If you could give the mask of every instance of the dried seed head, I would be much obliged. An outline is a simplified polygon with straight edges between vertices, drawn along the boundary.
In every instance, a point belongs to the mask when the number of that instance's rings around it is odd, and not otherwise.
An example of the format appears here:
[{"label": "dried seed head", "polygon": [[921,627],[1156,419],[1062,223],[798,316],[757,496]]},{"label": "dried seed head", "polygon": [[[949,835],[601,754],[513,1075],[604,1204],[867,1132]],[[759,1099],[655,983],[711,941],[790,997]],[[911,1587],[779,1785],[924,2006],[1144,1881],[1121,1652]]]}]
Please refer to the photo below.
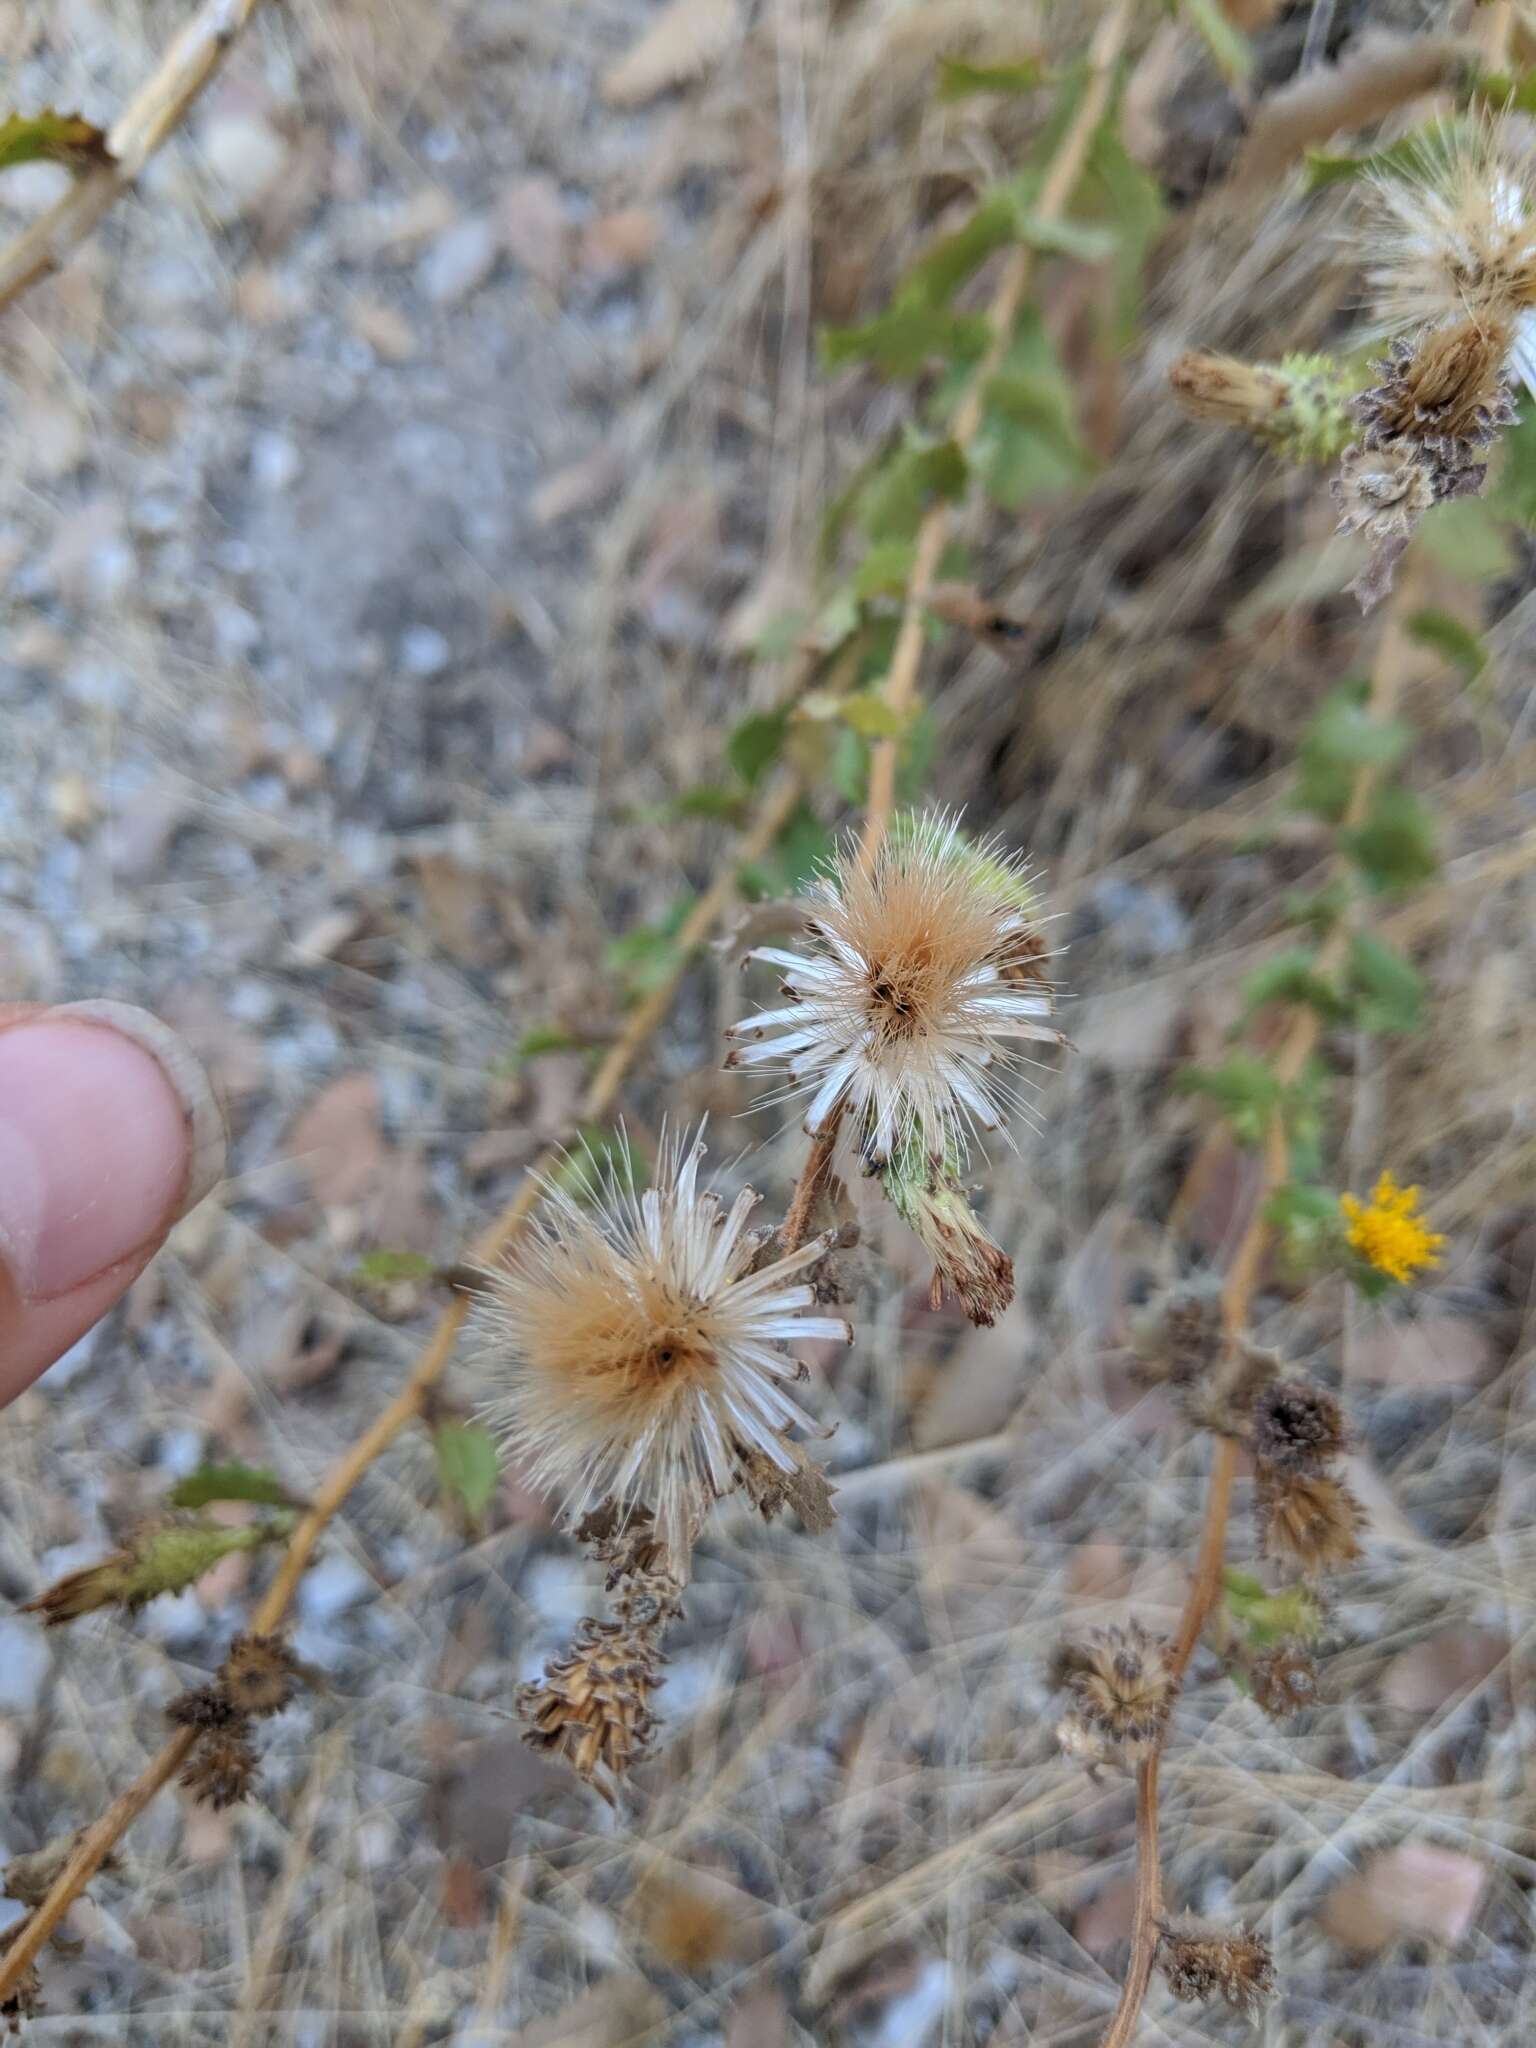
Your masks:
[{"label": "dried seed head", "polygon": [[223,1691],[238,1713],[255,1717],[271,1716],[286,1707],[294,1696],[299,1680],[299,1663],[287,1645],[277,1636],[240,1632],[233,1639],[219,1675]]},{"label": "dried seed head", "polygon": [[1377,218],[1371,242],[1377,259],[1367,276],[1384,330],[1414,332],[1425,326],[1472,318],[1491,330],[1513,329],[1513,352],[1524,374],[1525,340],[1522,315],[1536,303],[1536,188],[1532,156],[1515,125],[1492,115],[1484,119],[1447,122],[1425,139],[1405,175],[1382,176],[1369,187]]},{"label": "dried seed head", "polygon": [[899,1146],[915,1142],[936,1162],[962,1157],[971,1130],[996,1130],[1011,1096],[1003,1070],[1018,1063],[1013,1041],[1063,1042],[1049,1021],[1054,1005],[1036,902],[1026,867],[994,845],[971,846],[948,817],[897,820],[869,867],[849,847],[809,893],[817,951],[804,956],[767,948],[747,955],[783,970],[787,1007],[760,1013],[733,1030],[732,1067],[771,1066],[788,1071],[790,1090],[811,1093],[805,1128],[814,1136],[845,1110],[869,1168],[879,1171]]},{"label": "dried seed head", "polygon": [[1356,445],[1346,451],[1331,489],[1340,507],[1338,530],[1342,533],[1362,532],[1376,544],[1405,543],[1426,511],[1436,502],[1436,472],[1433,458],[1415,443],[1400,441],[1378,446]]},{"label": "dried seed head", "polygon": [[1093,1727],[1079,1714],[1070,1713],[1058,1722],[1055,1732],[1058,1744],[1064,1756],[1081,1764],[1092,1773],[1109,1761],[1113,1753],[1113,1747],[1102,1732]]},{"label": "dried seed head", "polygon": [[959,1161],[953,1152],[941,1163],[930,1157],[919,1133],[915,1131],[895,1147],[882,1176],[882,1187],[902,1218],[913,1229],[934,1262],[929,1305],[937,1311],[952,1292],[974,1325],[991,1326],[1014,1298],[1014,1263],[989,1235],[973,1211],[959,1175]]},{"label": "dried seed head", "polygon": [[244,1800],[252,1789],[258,1768],[258,1759],[245,1722],[237,1720],[227,1726],[211,1729],[201,1736],[179,1780],[201,1802],[219,1811]]},{"label": "dried seed head", "polygon": [[1167,1642],[1134,1620],[1125,1626],[1113,1625],[1094,1631],[1082,1646],[1069,1680],[1079,1716],[1113,1744],[1134,1749],[1157,1740],[1172,1708],[1176,1684],[1167,1660]]},{"label": "dried seed head", "polygon": [[1347,1449],[1348,1439],[1342,1408],[1332,1394],[1302,1378],[1277,1380],[1262,1391],[1252,1407],[1251,1442],[1255,1457],[1262,1463],[1292,1474],[1317,1474]]},{"label": "dried seed head", "polygon": [[220,1685],[211,1685],[186,1690],[171,1701],[166,1709],[167,1718],[178,1725],[205,1731],[227,1727],[241,1717]]},{"label": "dried seed head", "polygon": [[1386,357],[1373,366],[1381,380],[1355,400],[1355,413],[1363,428],[1366,446],[1379,448],[1400,440],[1423,447],[1442,470],[1466,469],[1498,434],[1515,422],[1516,414],[1507,368],[1511,334],[1507,324],[1491,325],[1469,318],[1394,342]]},{"label": "dried seed head", "polygon": [[835,1490],[822,1467],[809,1457],[802,1447],[785,1438],[782,1445],[795,1464],[795,1470],[787,1472],[755,1450],[743,1459],[741,1469],[743,1490],[766,1522],[786,1507],[792,1510],[810,1534],[826,1533],[837,1521],[837,1509],[832,1505]]},{"label": "dried seed head", "polygon": [[1293,1561],[1306,1573],[1314,1574],[1346,1565],[1361,1556],[1359,1533],[1364,1524],[1364,1514],[1353,1494],[1337,1478],[1282,1472],[1273,1467],[1259,1467],[1255,1498],[1259,1545],[1264,1554]]},{"label": "dried seed head", "polygon": [[1184,2002],[1205,2002],[1218,1995],[1234,2010],[1251,2017],[1270,1999],[1274,1990],[1273,1960],[1268,1943],[1255,1934],[1186,1924],[1163,1926],[1156,1956],[1173,1996]]},{"label": "dried seed head", "polygon": [[758,1198],[748,1189],[724,1213],[718,1197],[696,1187],[703,1143],[664,1141],[656,1185],[636,1199],[610,1184],[595,1216],[552,1188],[543,1215],[480,1303],[481,1369],[497,1391],[486,1413],[535,1484],[556,1494],[574,1521],[607,1499],[624,1522],[642,1508],[651,1512],[658,1541],[681,1561],[710,1502],[736,1485],[741,1455],[755,1449],[788,1472],[796,1468],[782,1437],[787,1426],[816,1427],[784,1389],[805,1371],[780,1348],[799,1339],[852,1340],[844,1318],[812,1313],[815,1293],[804,1277],[828,1248],[821,1238],[754,1272],[746,1224]]},{"label": "dried seed head", "polygon": [[1278,1372],[1276,1355],[1252,1344],[1245,1336],[1229,1337],[1224,1324],[1221,1282],[1213,1277],[1183,1284],[1158,1297],[1137,1320],[1132,1337],[1145,1376],[1154,1383],[1165,1382],[1173,1388],[1183,1412],[1194,1425],[1225,1435],[1243,1436],[1256,1398]]},{"label": "dried seed head", "polygon": [[1253,1699],[1267,1715],[1278,1720],[1315,1705],[1318,1699],[1319,1675],[1315,1658],[1305,1645],[1296,1641],[1283,1641],[1256,1659],[1248,1673]]},{"label": "dried seed head", "polygon": [[568,1656],[549,1664],[541,1681],[519,1687],[516,1707],[530,1725],[525,1739],[535,1747],[562,1754],[582,1779],[611,1801],[610,1780],[620,1780],[646,1752],[656,1727],[650,1701],[661,1680],[660,1627],[585,1619],[579,1626]]},{"label": "dried seed head", "polygon": [[1237,358],[1200,351],[1187,351],[1176,360],[1169,371],[1169,385],[1182,410],[1191,418],[1259,432],[1274,425],[1289,403],[1284,379],[1270,366],[1249,364]]}]

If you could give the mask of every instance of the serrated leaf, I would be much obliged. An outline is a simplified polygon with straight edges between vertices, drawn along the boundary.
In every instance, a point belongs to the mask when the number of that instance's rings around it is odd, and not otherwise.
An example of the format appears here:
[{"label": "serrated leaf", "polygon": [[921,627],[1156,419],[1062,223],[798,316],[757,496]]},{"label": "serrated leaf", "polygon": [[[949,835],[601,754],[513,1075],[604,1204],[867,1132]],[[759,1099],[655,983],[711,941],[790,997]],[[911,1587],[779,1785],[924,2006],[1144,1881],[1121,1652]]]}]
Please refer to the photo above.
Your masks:
[{"label": "serrated leaf", "polygon": [[858,507],[859,521],[871,541],[912,541],[932,500],[937,497],[954,503],[963,497],[969,472],[965,455],[952,439],[934,443],[910,442],[888,460],[864,488]]},{"label": "serrated leaf", "polygon": [[734,727],[727,740],[725,750],[727,761],[749,788],[756,785],[765,771],[781,754],[788,725],[788,717],[784,711],[749,714]]},{"label": "serrated leaf", "polygon": [[1368,706],[1368,685],[1355,678],[1329,692],[1304,733],[1298,757],[1297,782],[1293,800],[1298,808],[1332,822],[1339,822],[1348,806],[1360,768],[1389,769],[1403,754],[1412,737],[1412,729],[1403,721],[1377,719]]},{"label": "serrated leaf", "polygon": [[407,1250],[377,1249],[362,1255],[353,1270],[354,1281],[380,1286],[405,1281],[422,1281],[430,1278],[436,1269],[432,1259],[420,1252]]},{"label": "serrated leaf", "polygon": [[1000,506],[1014,510],[1034,497],[1058,491],[1080,482],[1092,465],[1076,434],[1072,393],[1053,346],[1033,308],[1026,308],[996,378],[988,385],[987,404],[973,449],[974,464],[989,496]]},{"label": "serrated leaf", "polygon": [[500,1478],[500,1460],[495,1441],[482,1425],[445,1421],[438,1424],[434,1432],[434,1446],[440,1485],[444,1494],[458,1503],[470,1525],[477,1528],[494,1498]]},{"label": "serrated leaf", "polygon": [[901,281],[898,296],[904,302],[932,307],[948,307],[956,292],[996,250],[1015,239],[1016,200],[1012,188],[1006,186],[982,195],[965,224],[933,242],[910,268]]},{"label": "serrated leaf", "polygon": [[32,117],[13,113],[0,122],[0,171],[32,161],[54,161],[74,167],[112,162],[103,131],[79,114],[64,114],[52,108],[45,108]]},{"label": "serrated leaf", "polygon": [[1434,874],[1438,865],[1432,819],[1424,804],[1410,792],[1394,785],[1377,791],[1363,825],[1340,836],[1340,843],[1356,862],[1369,886],[1379,894],[1400,893]]},{"label": "serrated leaf", "polygon": [[1410,961],[1393,946],[1370,932],[1358,932],[1351,940],[1347,983],[1355,1001],[1355,1019],[1362,1030],[1394,1034],[1413,1032],[1421,1021],[1424,991],[1423,979]]},{"label": "serrated leaf", "polygon": [[1509,538],[1495,508],[1479,499],[1469,497],[1432,505],[1419,525],[1420,544],[1439,565],[1466,582],[1478,584],[1511,575],[1515,565]]},{"label": "serrated leaf", "polygon": [[1362,177],[1411,176],[1422,173],[1424,144],[1421,136],[1412,133],[1377,151],[1357,155],[1335,154],[1309,148],[1306,152],[1306,192],[1314,192],[1333,184]]},{"label": "serrated leaf", "polygon": [[1269,1066],[1255,1055],[1238,1051],[1216,1067],[1187,1069],[1178,1076],[1178,1085],[1188,1092],[1202,1094],[1217,1103],[1226,1115],[1239,1142],[1255,1146],[1262,1142],[1283,1094],[1282,1084]]},{"label": "serrated leaf", "polygon": [[1424,609],[1413,614],[1407,622],[1407,629],[1414,639],[1446,657],[1470,679],[1475,679],[1488,663],[1487,651],[1480,636],[1468,625],[1444,610]]},{"label": "serrated leaf", "polygon": [[1290,949],[1250,972],[1243,980],[1242,989],[1248,1015],[1272,1001],[1313,1007],[1327,1020],[1336,1020],[1345,1013],[1345,1006],[1337,988],[1317,971],[1315,955],[1302,949]]},{"label": "serrated leaf", "polygon": [[1218,70],[1230,85],[1241,85],[1251,76],[1254,64],[1253,51],[1248,39],[1229,22],[1216,0],[1183,0],[1183,11],[1205,44]]},{"label": "serrated leaf", "polygon": [[180,1480],[170,1490],[166,1499],[171,1506],[184,1509],[197,1509],[216,1501],[253,1503],[289,1509],[299,1504],[270,1469],[251,1467],[238,1462],[204,1465]]},{"label": "serrated leaf", "polygon": [[859,692],[841,701],[839,712],[842,721],[863,737],[869,739],[897,737],[907,722],[903,714],[895,710],[878,695],[868,692]]},{"label": "serrated leaf", "polygon": [[872,546],[855,572],[852,583],[853,593],[861,599],[878,595],[903,593],[910,577],[915,556],[915,544],[910,541],[885,541]]},{"label": "serrated leaf", "polygon": [[977,93],[1016,93],[1033,90],[1045,81],[1045,73],[1039,58],[1030,57],[1009,63],[980,65],[954,59],[941,59],[937,97],[940,102],[952,102]]},{"label": "serrated leaf", "polygon": [[828,371],[859,362],[869,362],[889,379],[913,379],[933,363],[973,362],[984,353],[991,335],[988,323],[981,315],[957,314],[921,298],[902,299],[868,322],[840,328],[824,328],[820,335],[821,361]]}]

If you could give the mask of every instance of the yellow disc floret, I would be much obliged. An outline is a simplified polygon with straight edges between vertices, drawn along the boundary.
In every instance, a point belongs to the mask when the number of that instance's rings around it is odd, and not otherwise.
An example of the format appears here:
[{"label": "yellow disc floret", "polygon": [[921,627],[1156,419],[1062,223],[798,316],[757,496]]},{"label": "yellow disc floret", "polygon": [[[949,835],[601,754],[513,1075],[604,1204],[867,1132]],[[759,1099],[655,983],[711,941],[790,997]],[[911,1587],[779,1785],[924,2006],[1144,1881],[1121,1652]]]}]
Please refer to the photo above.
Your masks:
[{"label": "yellow disc floret", "polygon": [[1418,1187],[1400,1187],[1390,1172],[1382,1173],[1367,1203],[1348,1193],[1341,1196],[1341,1207],[1348,1221],[1347,1242],[1379,1272],[1398,1283],[1410,1282],[1419,1272],[1438,1266],[1445,1237],[1428,1229],[1418,1214],[1421,1191]]}]

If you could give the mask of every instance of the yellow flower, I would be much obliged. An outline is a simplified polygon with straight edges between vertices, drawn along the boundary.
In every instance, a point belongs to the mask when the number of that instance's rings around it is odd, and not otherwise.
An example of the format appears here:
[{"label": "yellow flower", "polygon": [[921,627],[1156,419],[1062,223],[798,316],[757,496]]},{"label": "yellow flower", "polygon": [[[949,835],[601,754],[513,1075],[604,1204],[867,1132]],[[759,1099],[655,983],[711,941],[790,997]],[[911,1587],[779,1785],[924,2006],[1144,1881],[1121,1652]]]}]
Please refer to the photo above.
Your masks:
[{"label": "yellow flower", "polygon": [[1343,1211],[1348,1220],[1347,1242],[1378,1271],[1400,1284],[1410,1282],[1419,1271],[1439,1266],[1444,1235],[1428,1230],[1417,1213],[1421,1190],[1417,1187],[1399,1187],[1390,1172],[1382,1173],[1367,1203],[1347,1193],[1340,1198]]}]

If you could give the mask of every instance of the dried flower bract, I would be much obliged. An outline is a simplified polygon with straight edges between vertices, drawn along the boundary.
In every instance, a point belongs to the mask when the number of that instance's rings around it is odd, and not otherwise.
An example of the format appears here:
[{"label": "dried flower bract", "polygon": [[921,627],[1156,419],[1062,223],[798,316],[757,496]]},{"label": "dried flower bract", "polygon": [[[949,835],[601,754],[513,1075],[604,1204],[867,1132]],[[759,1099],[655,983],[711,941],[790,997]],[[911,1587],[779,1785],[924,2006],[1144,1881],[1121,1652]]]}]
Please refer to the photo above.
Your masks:
[{"label": "dried flower bract", "polygon": [[1256,1459],[1281,1471],[1302,1474],[1318,1474],[1347,1448],[1348,1438],[1342,1409],[1334,1396],[1303,1378],[1278,1379],[1259,1394],[1252,1409],[1251,1443]]},{"label": "dried flower bract", "polygon": [[247,1724],[239,1720],[225,1727],[213,1729],[202,1735],[182,1773],[181,1782],[200,1801],[219,1811],[244,1800],[253,1788],[259,1761],[249,1735]]},{"label": "dried flower bract", "polygon": [[1168,1662],[1168,1643],[1134,1620],[1126,1625],[1112,1625],[1094,1632],[1071,1657],[1070,1684],[1080,1719],[1111,1743],[1134,1751],[1157,1740],[1172,1708],[1177,1685]]},{"label": "dried flower bract", "polygon": [[1274,1995],[1273,1959],[1268,1943],[1256,1934],[1191,1925],[1164,1926],[1156,1957],[1173,1996],[1184,2002],[1205,2002],[1219,1995],[1230,2008],[1251,2017]]},{"label": "dried flower bract", "polygon": [[666,1142],[658,1167],[658,1185],[636,1198],[609,1185],[603,1207],[589,1215],[562,1191],[551,1189],[542,1217],[494,1282],[481,1306],[482,1368],[494,1391],[486,1415],[535,1484],[554,1493],[573,1521],[610,1499],[621,1519],[643,1506],[653,1514],[659,1539],[681,1560],[709,1503],[736,1485],[743,1454],[756,1450],[788,1473],[796,1469],[781,1432],[815,1426],[783,1389],[804,1371],[779,1348],[798,1339],[852,1340],[844,1319],[814,1313],[814,1290],[801,1278],[828,1248],[821,1238],[754,1272],[746,1224],[758,1198],[747,1189],[726,1212],[717,1196],[696,1186],[703,1145]]},{"label": "dried flower bract", "polygon": [[1263,1712],[1278,1720],[1315,1705],[1318,1699],[1319,1677],[1315,1657],[1302,1643],[1284,1640],[1256,1659],[1247,1673],[1252,1695]]},{"label": "dried flower bract", "polygon": [[1063,1042],[1049,1021],[1054,1005],[1032,890],[1025,866],[993,845],[969,845],[952,820],[937,816],[896,823],[868,868],[849,848],[812,890],[814,955],[760,949],[746,956],[783,969],[787,1007],[760,1013],[735,1029],[731,1066],[769,1065],[787,1071],[792,1089],[812,1094],[805,1127],[814,1135],[845,1111],[870,1170],[885,1166],[897,1146],[916,1141],[935,1162],[963,1153],[969,1132],[996,1130],[1011,1092],[998,1070],[1018,1058],[1009,1041]]},{"label": "dried flower bract", "polygon": [[1346,1565],[1361,1556],[1359,1533],[1365,1518],[1357,1500],[1343,1483],[1332,1477],[1277,1472],[1274,1468],[1260,1466],[1256,1488],[1255,1503],[1260,1548],[1268,1555],[1291,1560],[1309,1575]]}]

